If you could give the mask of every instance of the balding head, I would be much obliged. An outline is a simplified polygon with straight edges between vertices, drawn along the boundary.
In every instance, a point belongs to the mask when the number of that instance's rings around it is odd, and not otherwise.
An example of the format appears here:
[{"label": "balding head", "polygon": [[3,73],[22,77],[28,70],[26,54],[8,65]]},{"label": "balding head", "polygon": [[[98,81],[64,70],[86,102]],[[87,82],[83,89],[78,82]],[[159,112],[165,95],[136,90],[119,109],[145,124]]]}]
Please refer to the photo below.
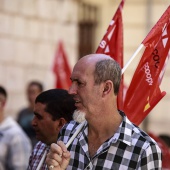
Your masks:
[{"label": "balding head", "polygon": [[94,71],[94,78],[95,84],[99,84],[106,81],[106,80],[110,80],[113,82],[114,88],[114,94],[116,95],[118,94],[121,78],[121,69],[119,65],[114,59],[107,55],[103,54],[92,54],[85,56],[80,59],[77,63],[75,67],[78,66],[82,67],[82,66],[86,69],[90,69],[90,67],[92,67]]},{"label": "balding head", "polygon": [[108,59],[113,60],[110,56],[103,54],[91,54],[87,55],[81,58],[80,59],[77,63],[78,65],[78,63],[89,64],[87,65],[91,64],[95,64],[96,62],[100,62],[99,61]]}]

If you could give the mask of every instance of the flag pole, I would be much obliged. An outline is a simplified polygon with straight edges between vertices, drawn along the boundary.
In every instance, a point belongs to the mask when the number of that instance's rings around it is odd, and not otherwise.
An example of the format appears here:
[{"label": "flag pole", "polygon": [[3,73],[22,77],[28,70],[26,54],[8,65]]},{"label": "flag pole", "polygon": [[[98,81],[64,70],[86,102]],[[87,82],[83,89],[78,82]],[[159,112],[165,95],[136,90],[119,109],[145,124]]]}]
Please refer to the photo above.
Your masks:
[{"label": "flag pole", "polygon": [[47,154],[47,150],[45,150],[43,155],[39,163],[37,168],[36,169],[36,170],[40,170],[42,166],[42,165],[45,160]]},{"label": "flag pole", "polygon": [[69,140],[66,145],[66,148],[68,148],[78,134],[82,129],[85,124],[86,121],[83,121],[83,122],[79,124],[79,126],[76,131],[73,135]]},{"label": "flag pole", "polygon": [[137,49],[133,55],[127,63],[122,70],[122,74],[123,74],[132,61],[140,51],[144,46],[145,45],[141,44],[140,45]]}]

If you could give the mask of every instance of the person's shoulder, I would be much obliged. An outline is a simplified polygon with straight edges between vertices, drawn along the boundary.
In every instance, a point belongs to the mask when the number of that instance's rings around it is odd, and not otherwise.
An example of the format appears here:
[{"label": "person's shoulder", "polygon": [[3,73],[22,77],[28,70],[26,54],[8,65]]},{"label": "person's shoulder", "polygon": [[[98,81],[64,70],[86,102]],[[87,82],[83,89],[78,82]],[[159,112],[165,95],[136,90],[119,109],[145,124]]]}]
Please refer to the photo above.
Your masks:
[{"label": "person's shoulder", "polygon": [[158,148],[159,147],[157,143],[153,138],[149,136],[149,134],[141,129],[140,127],[133,124],[132,138],[133,142],[134,144],[135,142],[135,145],[144,149],[147,149],[149,147],[154,147],[154,146]]},{"label": "person's shoulder", "polygon": [[79,125],[79,123],[73,120],[63,126],[63,128],[61,129],[59,134],[58,137],[59,140],[66,140],[66,141],[73,135],[76,130],[78,125]]},{"label": "person's shoulder", "polygon": [[[128,139],[130,140],[128,142],[132,143],[132,145],[139,145],[139,147],[146,147],[150,145],[157,145],[156,141],[150,137],[147,133],[138,126],[136,125],[132,122],[124,115],[122,127],[124,135],[122,136],[126,136],[124,138],[128,140]],[[131,142],[130,141],[131,139]]]},{"label": "person's shoulder", "polygon": [[20,145],[21,143],[26,146],[27,144],[28,148],[30,146],[31,148],[31,144],[30,140],[23,130],[21,128],[17,122],[11,117],[7,117],[9,118],[6,118],[6,123],[4,131],[5,129],[5,135],[6,137],[10,142],[12,144]]},{"label": "person's shoulder", "polygon": [[140,137],[137,137],[141,140],[151,143],[156,143],[155,140],[154,140],[144,131],[139,127],[135,125],[134,124],[134,129],[133,129],[135,133],[134,132],[134,137],[135,135]]},{"label": "person's shoulder", "polygon": [[11,120],[11,125],[10,130],[11,128],[11,134],[14,134],[12,135],[17,136],[21,138],[22,140],[29,141],[29,138],[18,123],[17,121],[11,118],[10,122]]}]

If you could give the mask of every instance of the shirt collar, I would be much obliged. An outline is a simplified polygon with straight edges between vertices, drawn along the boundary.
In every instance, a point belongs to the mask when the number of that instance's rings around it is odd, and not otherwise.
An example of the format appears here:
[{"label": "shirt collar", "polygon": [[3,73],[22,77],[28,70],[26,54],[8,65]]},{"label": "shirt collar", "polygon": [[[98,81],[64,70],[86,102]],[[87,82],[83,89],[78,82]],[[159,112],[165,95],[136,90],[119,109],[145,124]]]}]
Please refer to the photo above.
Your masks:
[{"label": "shirt collar", "polygon": [[133,124],[132,124],[124,113],[125,112],[119,111],[120,114],[123,118],[121,124],[120,124],[118,129],[112,138],[112,142],[115,143],[118,141],[118,140],[123,142],[124,143],[125,143],[130,146],[132,145],[132,136],[131,138],[133,131]]},{"label": "shirt collar", "polygon": [[[121,124],[120,124],[118,129],[114,135],[115,136],[111,137],[109,141],[112,143],[116,143],[118,140],[123,142],[124,143],[125,143],[130,146],[132,145],[132,136],[131,138],[133,131],[133,125],[127,117],[124,112],[123,112],[119,110],[119,112],[123,119],[122,120]],[[83,131],[87,136],[86,132],[87,134],[87,129],[86,129],[88,125],[87,121],[86,121],[84,126],[80,132],[77,136],[77,138],[81,138],[80,137],[82,134]],[[80,127],[78,125],[72,132],[73,135],[77,129],[78,128]]]}]

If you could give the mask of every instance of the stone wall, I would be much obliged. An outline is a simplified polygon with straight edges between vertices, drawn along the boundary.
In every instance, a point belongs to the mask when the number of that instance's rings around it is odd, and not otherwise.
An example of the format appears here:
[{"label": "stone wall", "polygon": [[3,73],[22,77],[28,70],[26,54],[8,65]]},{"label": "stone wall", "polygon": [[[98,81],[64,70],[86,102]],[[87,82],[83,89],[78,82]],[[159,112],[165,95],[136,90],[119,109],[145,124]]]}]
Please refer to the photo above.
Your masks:
[{"label": "stone wall", "polygon": [[73,1],[67,0],[60,1],[58,0],[0,0],[0,70],[0,84],[6,87],[9,95],[6,112],[16,118],[17,111],[27,104],[25,93],[25,89],[28,82],[32,80],[38,80],[42,82],[47,90],[54,87],[54,76],[51,70],[54,59],[55,52],[57,48],[57,44],[59,40],[63,41],[70,65],[72,67],[77,58],[77,3]]}]

